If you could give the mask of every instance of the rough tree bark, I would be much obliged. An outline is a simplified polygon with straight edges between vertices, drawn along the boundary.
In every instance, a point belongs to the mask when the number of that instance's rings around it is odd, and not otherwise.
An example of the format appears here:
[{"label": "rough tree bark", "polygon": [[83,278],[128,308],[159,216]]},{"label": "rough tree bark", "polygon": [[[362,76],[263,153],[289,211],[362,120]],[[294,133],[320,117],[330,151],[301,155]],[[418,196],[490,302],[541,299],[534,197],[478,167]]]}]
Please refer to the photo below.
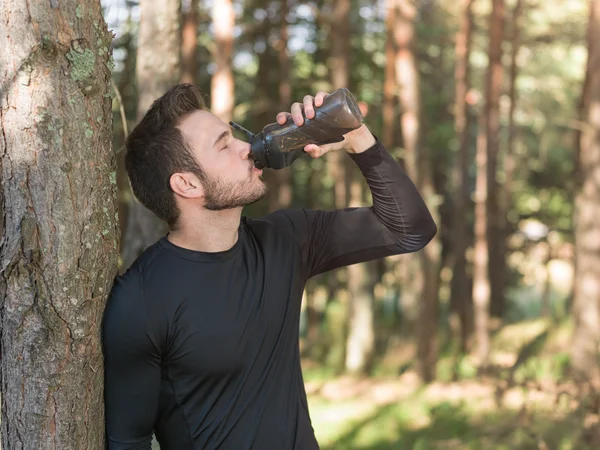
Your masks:
[{"label": "rough tree bark", "polygon": [[[145,0],[140,3],[141,10],[136,69],[138,96],[137,118],[138,123],[154,101],[180,80],[181,43],[180,20],[181,0]],[[121,271],[126,270],[145,249],[159,239],[167,230],[166,224],[132,197],[132,203],[129,208],[123,246]]]},{"label": "rough tree bark", "polygon": [[[419,75],[414,55],[415,23],[417,10],[415,0],[397,0],[397,17],[395,35],[397,50],[395,69],[397,79],[401,112],[400,116],[404,146],[406,152],[405,163],[407,172],[428,204],[437,223],[437,212],[430,160],[426,150],[420,148],[420,100]],[[427,382],[435,379],[435,368],[437,360],[437,336],[439,275],[441,265],[439,237],[436,236],[424,249],[417,253],[405,257],[409,260],[410,280],[406,290],[418,297],[419,317],[417,332],[418,347],[417,352],[419,373],[422,379]]]},{"label": "rough tree bark", "polygon": [[463,353],[468,351],[470,333],[472,329],[472,299],[468,289],[466,252],[469,245],[469,240],[467,232],[467,214],[470,197],[469,178],[468,174],[469,164],[469,142],[471,119],[468,109],[467,96],[470,85],[469,59],[473,26],[472,7],[474,0],[461,0],[461,11],[460,28],[456,36],[455,95],[455,125],[458,143],[458,149],[452,173],[452,181],[454,192],[454,207],[452,239],[454,257],[453,266],[453,275],[451,285],[451,325],[460,341],[460,348]]},{"label": "rough tree bark", "polygon": [[231,120],[233,111],[234,101],[234,86],[233,73],[231,65],[231,61],[233,53],[234,31],[235,16],[231,0],[213,1],[212,17],[215,41],[215,49],[213,53],[213,58],[216,64],[216,70],[212,77],[211,86],[211,112],[222,120],[227,123]]},{"label": "rough tree bark", "polygon": [[0,3],[0,145],[2,187],[0,202],[3,219],[0,230],[0,322],[1,344],[0,381],[2,402],[1,445],[5,450],[37,449],[96,450],[104,449],[103,365],[99,331],[103,309],[117,269],[118,241],[115,158],[112,143],[112,111],[109,91],[112,65],[111,47],[112,37],[103,19],[100,3],[96,0],[28,2],[23,0],[6,0]]},{"label": "rough tree bark", "polygon": [[597,379],[600,374],[599,366],[600,320],[600,225],[598,219],[600,215],[600,29],[600,0],[590,0],[590,16],[588,36],[588,59],[583,100],[584,119],[586,126],[580,137],[580,146],[576,177],[578,181],[575,197],[574,221],[575,225],[575,268],[573,310],[575,326],[571,352],[572,365],[578,375]]}]

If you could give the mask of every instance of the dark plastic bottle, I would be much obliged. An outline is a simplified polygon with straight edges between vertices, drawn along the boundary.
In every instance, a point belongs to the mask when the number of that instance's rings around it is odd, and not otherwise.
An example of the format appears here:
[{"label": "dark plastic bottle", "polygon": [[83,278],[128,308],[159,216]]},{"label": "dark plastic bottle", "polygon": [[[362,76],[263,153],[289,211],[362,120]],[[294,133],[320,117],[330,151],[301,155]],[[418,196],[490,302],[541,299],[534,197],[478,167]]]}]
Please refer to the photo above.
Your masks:
[{"label": "dark plastic bottle", "polygon": [[326,96],[321,107],[315,107],[315,115],[312,119],[304,118],[304,122],[301,126],[297,126],[290,117],[285,124],[272,123],[265,126],[261,132],[255,135],[234,122],[229,122],[232,126],[246,133],[250,139],[252,156],[256,167],[260,169],[264,168],[281,169],[288,166],[304,153],[304,147],[309,144],[323,145],[329,143],[343,141],[343,135],[360,127],[363,121],[363,116],[352,94],[345,88],[341,88]]}]

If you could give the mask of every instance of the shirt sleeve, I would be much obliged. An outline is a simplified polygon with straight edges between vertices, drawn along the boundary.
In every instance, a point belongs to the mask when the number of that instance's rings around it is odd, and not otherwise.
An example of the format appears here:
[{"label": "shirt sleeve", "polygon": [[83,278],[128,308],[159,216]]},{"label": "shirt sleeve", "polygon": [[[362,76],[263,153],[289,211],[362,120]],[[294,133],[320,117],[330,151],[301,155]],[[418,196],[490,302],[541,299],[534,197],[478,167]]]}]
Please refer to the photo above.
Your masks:
[{"label": "shirt sleeve", "polygon": [[393,255],[418,251],[426,245],[437,232],[437,228],[427,207],[415,186],[406,173],[378,140],[372,147],[361,153],[349,155],[357,165],[366,180],[372,195],[373,203],[371,207],[348,208],[330,211],[305,209],[288,209],[275,212],[267,217],[277,226],[292,234],[299,244],[307,278],[340,267]]},{"label": "shirt sleeve", "polygon": [[105,409],[107,444],[108,450],[150,450],[154,424],[157,413],[160,391],[161,370],[160,365],[160,357],[147,332],[148,326],[140,274],[131,270],[116,279],[105,310],[102,328],[102,335],[105,364]]}]

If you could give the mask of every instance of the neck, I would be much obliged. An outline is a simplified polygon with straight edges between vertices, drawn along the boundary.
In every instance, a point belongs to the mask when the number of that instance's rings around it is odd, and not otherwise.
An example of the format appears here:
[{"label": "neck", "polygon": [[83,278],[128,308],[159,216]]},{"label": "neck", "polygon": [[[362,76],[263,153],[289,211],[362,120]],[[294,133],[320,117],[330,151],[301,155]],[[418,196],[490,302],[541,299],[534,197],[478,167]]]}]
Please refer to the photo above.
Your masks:
[{"label": "neck", "polygon": [[178,246],[192,250],[212,253],[217,252],[225,251],[233,247],[238,239],[238,230],[241,218],[242,208],[236,208],[220,211],[211,211],[203,209],[197,210],[193,213],[180,217],[177,229],[171,231],[168,235],[168,240]]}]

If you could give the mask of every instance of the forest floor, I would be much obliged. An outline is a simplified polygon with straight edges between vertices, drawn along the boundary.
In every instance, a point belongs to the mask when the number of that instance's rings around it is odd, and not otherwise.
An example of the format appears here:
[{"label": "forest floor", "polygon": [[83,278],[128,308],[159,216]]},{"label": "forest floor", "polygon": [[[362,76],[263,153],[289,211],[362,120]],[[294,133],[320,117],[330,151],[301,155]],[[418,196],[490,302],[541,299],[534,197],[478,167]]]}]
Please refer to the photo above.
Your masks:
[{"label": "forest floor", "polygon": [[[577,450],[600,449],[600,420],[597,413],[600,402],[600,394],[577,385],[568,379],[568,348],[571,331],[568,323],[557,324],[542,319],[504,326],[494,336],[490,370],[478,375],[466,357],[456,364],[451,356],[442,357],[437,367],[438,381],[423,385],[410,367],[415,355],[410,342],[397,342],[378,366],[376,375],[370,378],[334,377],[325,369],[307,361],[303,362],[305,380],[312,422],[322,450],[442,450],[468,449],[473,450]],[[400,373],[397,367],[407,367]]]}]

